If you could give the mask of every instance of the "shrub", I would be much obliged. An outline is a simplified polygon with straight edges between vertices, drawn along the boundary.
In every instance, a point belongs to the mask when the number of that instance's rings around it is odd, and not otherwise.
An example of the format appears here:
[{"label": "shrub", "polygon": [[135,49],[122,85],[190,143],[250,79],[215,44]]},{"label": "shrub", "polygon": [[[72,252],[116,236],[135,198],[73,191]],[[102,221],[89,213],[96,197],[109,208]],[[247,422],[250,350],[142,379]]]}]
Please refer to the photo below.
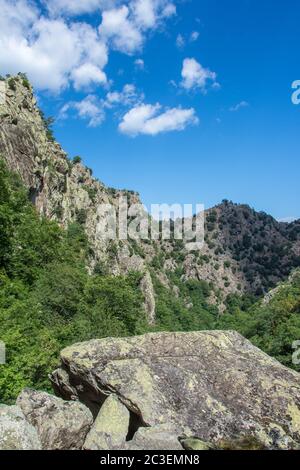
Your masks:
[{"label": "shrub", "polygon": [[72,161],[74,165],[79,164],[82,162],[82,158],[79,156],[75,156]]}]

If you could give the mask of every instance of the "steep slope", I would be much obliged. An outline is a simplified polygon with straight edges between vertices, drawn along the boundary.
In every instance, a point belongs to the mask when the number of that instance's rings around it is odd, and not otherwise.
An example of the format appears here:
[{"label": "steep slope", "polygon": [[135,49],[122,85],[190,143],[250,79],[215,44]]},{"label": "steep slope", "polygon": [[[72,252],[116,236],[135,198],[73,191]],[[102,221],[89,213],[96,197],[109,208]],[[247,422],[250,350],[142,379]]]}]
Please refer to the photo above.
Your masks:
[{"label": "steep slope", "polygon": [[240,205],[224,200],[223,203],[208,211],[206,215],[206,243],[196,269],[194,261],[188,265],[187,275],[215,282],[219,288],[223,289],[245,291],[260,295],[266,292],[288,276],[292,269],[300,266],[300,220],[290,224],[276,222],[274,218],[262,212],[258,213],[246,205]]},{"label": "steep slope", "polygon": [[[206,232],[204,248],[199,252],[187,252],[181,240],[160,241],[105,241],[97,236],[97,227],[101,220],[98,210],[99,205],[108,203],[117,207],[120,195],[126,197],[130,205],[140,201],[137,193],[109,189],[93,177],[91,172],[78,161],[71,161],[58,143],[54,141],[49,124],[37,106],[31,86],[25,76],[20,74],[0,82],[1,87],[0,114],[0,153],[10,168],[20,174],[23,181],[30,191],[31,198],[40,213],[59,222],[65,227],[72,221],[79,221],[84,227],[91,246],[89,268],[116,274],[127,273],[131,271],[142,271],[144,275],[141,287],[145,296],[145,305],[150,323],[154,321],[157,296],[154,291],[153,282],[168,290],[173,296],[178,297],[183,282],[188,280],[205,281],[210,284],[210,302],[223,306],[227,294],[248,292],[260,295],[286,278],[292,269],[300,265],[300,221],[289,224],[279,223],[270,216],[256,212],[247,206],[234,204],[227,201],[206,212]],[[188,293],[184,299],[187,306],[193,305]]]}]

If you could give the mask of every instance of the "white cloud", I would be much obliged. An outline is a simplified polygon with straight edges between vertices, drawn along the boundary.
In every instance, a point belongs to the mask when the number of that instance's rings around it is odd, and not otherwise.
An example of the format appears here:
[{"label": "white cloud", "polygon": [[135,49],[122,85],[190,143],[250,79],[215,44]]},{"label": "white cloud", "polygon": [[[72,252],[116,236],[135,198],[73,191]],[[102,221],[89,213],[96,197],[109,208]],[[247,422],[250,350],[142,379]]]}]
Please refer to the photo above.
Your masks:
[{"label": "white cloud", "polygon": [[102,22],[99,28],[100,35],[111,43],[112,47],[115,49],[128,54],[131,54],[141,49],[145,39],[145,33],[151,29],[155,29],[162,24],[163,20],[175,14],[176,10],[174,3],[166,0],[132,0],[121,6],[103,11],[102,18]]},{"label": "white cloud", "polygon": [[117,105],[128,106],[135,106],[140,103],[144,100],[144,94],[138,92],[133,84],[126,84],[123,88],[121,92],[114,91],[112,92],[108,92],[104,101],[104,106],[108,108],[112,108],[112,107]]},{"label": "white cloud", "polygon": [[154,136],[160,133],[184,130],[189,124],[197,124],[199,121],[193,108],[189,109],[175,108],[163,111],[160,104],[152,105],[142,104],[135,107],[125,114],[122,121],[119,125],[120,132],[132,136],[136,136],[140,134],[150,135]]},{"label": "white cloud", "polygon": [[183,66],[181,74],[182,76],[181,86],[187,90],[197,89],[198,88],[204,93],[206,92],[208,83],[211,83],[213,87],[217,88],[219,85],[216,80],[217,76],[215,72],[210,71],[209,69],[205,68],[193,58],[186,58],[183,62]]},{"label": "white cloud", "polygon": [[43,0],[43,2],[47,8],[50,14],[55,15],[60,15],[63,13],[70,15],[76,16],[88,13],[91,13],[97,10],[108,8],[111,8],[117,3],[116,0]]},{"label": "white cloud", "polygon": [[199,35],[200,35],[198,31],[193,31],[190,36],[190,41],[193,42],[197,41],[199,37]]},{"label": "white cloud", "polygon": [[137,69],[142,70],[144,70],[145,66],[144,60],[140,59],[136,59],[134,63]]},{"label": "white cloud", "polygon": [[168,18],[169,17],[176,15],[177,12],[175,4],[170,2],[167,2],[165,6],[163,7],[162,12],[162,17]]},{"label": "white cloud", "polygon": [[109,91],[104,98],[100,99],[95,95],[90,94],[87,97],[80,101],[71,101],[65,104],[61,109],[59,115],[60,120],[68,118],[71,112],[75,112],[75,116],[87,120],[89,127],[96,127],[101,125],[105,119],[105,112],[108,110],[120,109],[138,106],[144,99],[144,94],[137,91],[135,85],[131,84],[126,84],[121,91]]},{"label": "white cloud", "polygon": [[[27,73],[36,88],[59,92],[73,83],[76,89],[87,87],[91,85],[102,85],[106,83],[106,78],[104,69],[108,61],[109,47],[130,54],[140,49],[145,41],[147,31],[155,29],[162,24],[163,20],[175,14],[176,10],[174,3],[169,0],[44,0],[37,2],[31,0],[0,0],[0,68],[3,73],[16,73],[20,71]],[[93,18],[97,20],[97,13],[99,27],[85,22],[75,21],[72,17],[93,12],[97,12]],[[41,2],[46,8],[42,8]]]},{"label": "white cloud", "polygon": [[249,105],[249,103],[245,101],[242,101],[236,105],[229,108],[229,111],[234,112],[236,112],[243,108],[248,107]]},{"label": "white cloud", "polygon": [[156,18],[155,3],[151,0],[134,0],[132,3],[132,8],[135,20],[135,22],[143,28],[153,28],[156,22]]},{"label": "white cloud", "polygon": [[143,42],[143,36],[136,26],[129,20],[129,8],[124,5],[122,7],[106,11],[103,12],[102,21],[99,30],[102,37],[107,40],[111,40],[113,47],[118,50],[129,54],[134,52],[142,46]]},{"label": "white cloud", "polygon": [[107,84],[107,79],[106,75],[101,69],[94,65],[90,63],[86,63],[75,69],[72,73],[72,78],[74,82],[74,87],[78,90],[85,87],[88,87],[93,84]]},{"label": "white cloud", "polygon": [[81,101],[76,102],[74,101],[68,103],[63,106],[60,112],[60,118],[62,119],[66,118],[70,110],[75,110],[80,118],[88,120],[88,127],[96,127],[102,124],[105,118],[105,114],[103,108],[102,102],[94,95],[89,95]]},{"label": "white cloud", "polygon": [[180,49],[182,49],[185,45],[185,41],[184,37],[180,34],[178,34],[176,40],[176,46]]},{"label": "white cloud", "polygon": [[[100,73],[108,61],[108,53],[106,45],[101,41],[96,30],[86,23],[69,23],[62,18],[52,19],[42,16],[30,2],[23,0],[0,0],[1,17],[0,42],[0,68],[7,73],[16,73],[20,71],[26,72],[36,88],[45,89],[57,92],[68,86],[74,78],[78,89],[81,81],[85,82],[100,81]],[[90,77],[87,79],[88,68]],[[83,79],[84,69],[86,78]],[[104,79],[104,72],[101,78]]]}]

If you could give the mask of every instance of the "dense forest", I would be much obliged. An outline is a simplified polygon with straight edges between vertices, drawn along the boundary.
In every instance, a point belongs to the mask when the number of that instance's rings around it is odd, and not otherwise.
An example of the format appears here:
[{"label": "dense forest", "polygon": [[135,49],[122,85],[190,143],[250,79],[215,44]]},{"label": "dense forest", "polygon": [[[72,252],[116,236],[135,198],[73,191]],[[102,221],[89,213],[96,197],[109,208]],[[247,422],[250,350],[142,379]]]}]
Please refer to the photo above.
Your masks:
[{"label": "dense forest", "polygon": [[[75,342],[103,337],[136,335],[150,331],[187,331],[209,329],[233,329],[239,331],[256,345],[286,365],[292,368],[293,341],[300,339],[300,275],[296,272],[291,281],[276,291],[268,303],[264,303],[250,296],[229,295],[226,302],[227,310],[221,316],[215,306],[209,304],[208,300],[212,287],[203,281],[191,280],[183,283],[179,272],[172,273],[173,281],[180,288],[178,297],[163,286],[152,271],[156,297],[156,325],[149,327],[143,307],[144,298],[139,287],[142,273],[133,272],[126,276],[116,277],[105,275],[96,269],[93,274],[89,273],[87,263],[90,248],[82,225],[73,222],[65,231],[56,223],[39,216],[30,201],[28,193],[17,175],[9,171],[0,159],[0,340],[6,344],[7,364],[0,366],[0,401],[9,403],[13,401],[22,388],[26,386],[47,390],[49,386],[48,373],[59,363],[59,353],[62,348]],[[187,297],[193,301],[188,306],[185,301]]]}]

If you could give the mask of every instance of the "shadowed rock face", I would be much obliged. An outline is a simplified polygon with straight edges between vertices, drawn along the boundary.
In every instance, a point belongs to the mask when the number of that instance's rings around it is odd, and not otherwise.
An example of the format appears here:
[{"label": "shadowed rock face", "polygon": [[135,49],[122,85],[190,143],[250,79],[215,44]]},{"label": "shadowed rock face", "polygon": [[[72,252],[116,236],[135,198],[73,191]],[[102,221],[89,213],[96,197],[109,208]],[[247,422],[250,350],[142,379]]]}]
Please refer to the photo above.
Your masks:
[{"label": "shadowed rock face", "polygon": [[177,428],[177,437],[194,437],[221,447],[239,447],[238,442],[248,442],[256,448],[296,448],[300,442],[300,374],[288,369],[262,352],[238,334],[234,332],[210,331],[210,332],[150,334],[138,337],[116,339],[110,338],[78,344],[61,351],[62,368],[52,373],[52,381],[57,391],[66,398],[79,398],[88,404],[95,403],[100,407],[106,395],[116,393],[120,401],[138,418],[143,426],[150,427],[171,424]]}]

